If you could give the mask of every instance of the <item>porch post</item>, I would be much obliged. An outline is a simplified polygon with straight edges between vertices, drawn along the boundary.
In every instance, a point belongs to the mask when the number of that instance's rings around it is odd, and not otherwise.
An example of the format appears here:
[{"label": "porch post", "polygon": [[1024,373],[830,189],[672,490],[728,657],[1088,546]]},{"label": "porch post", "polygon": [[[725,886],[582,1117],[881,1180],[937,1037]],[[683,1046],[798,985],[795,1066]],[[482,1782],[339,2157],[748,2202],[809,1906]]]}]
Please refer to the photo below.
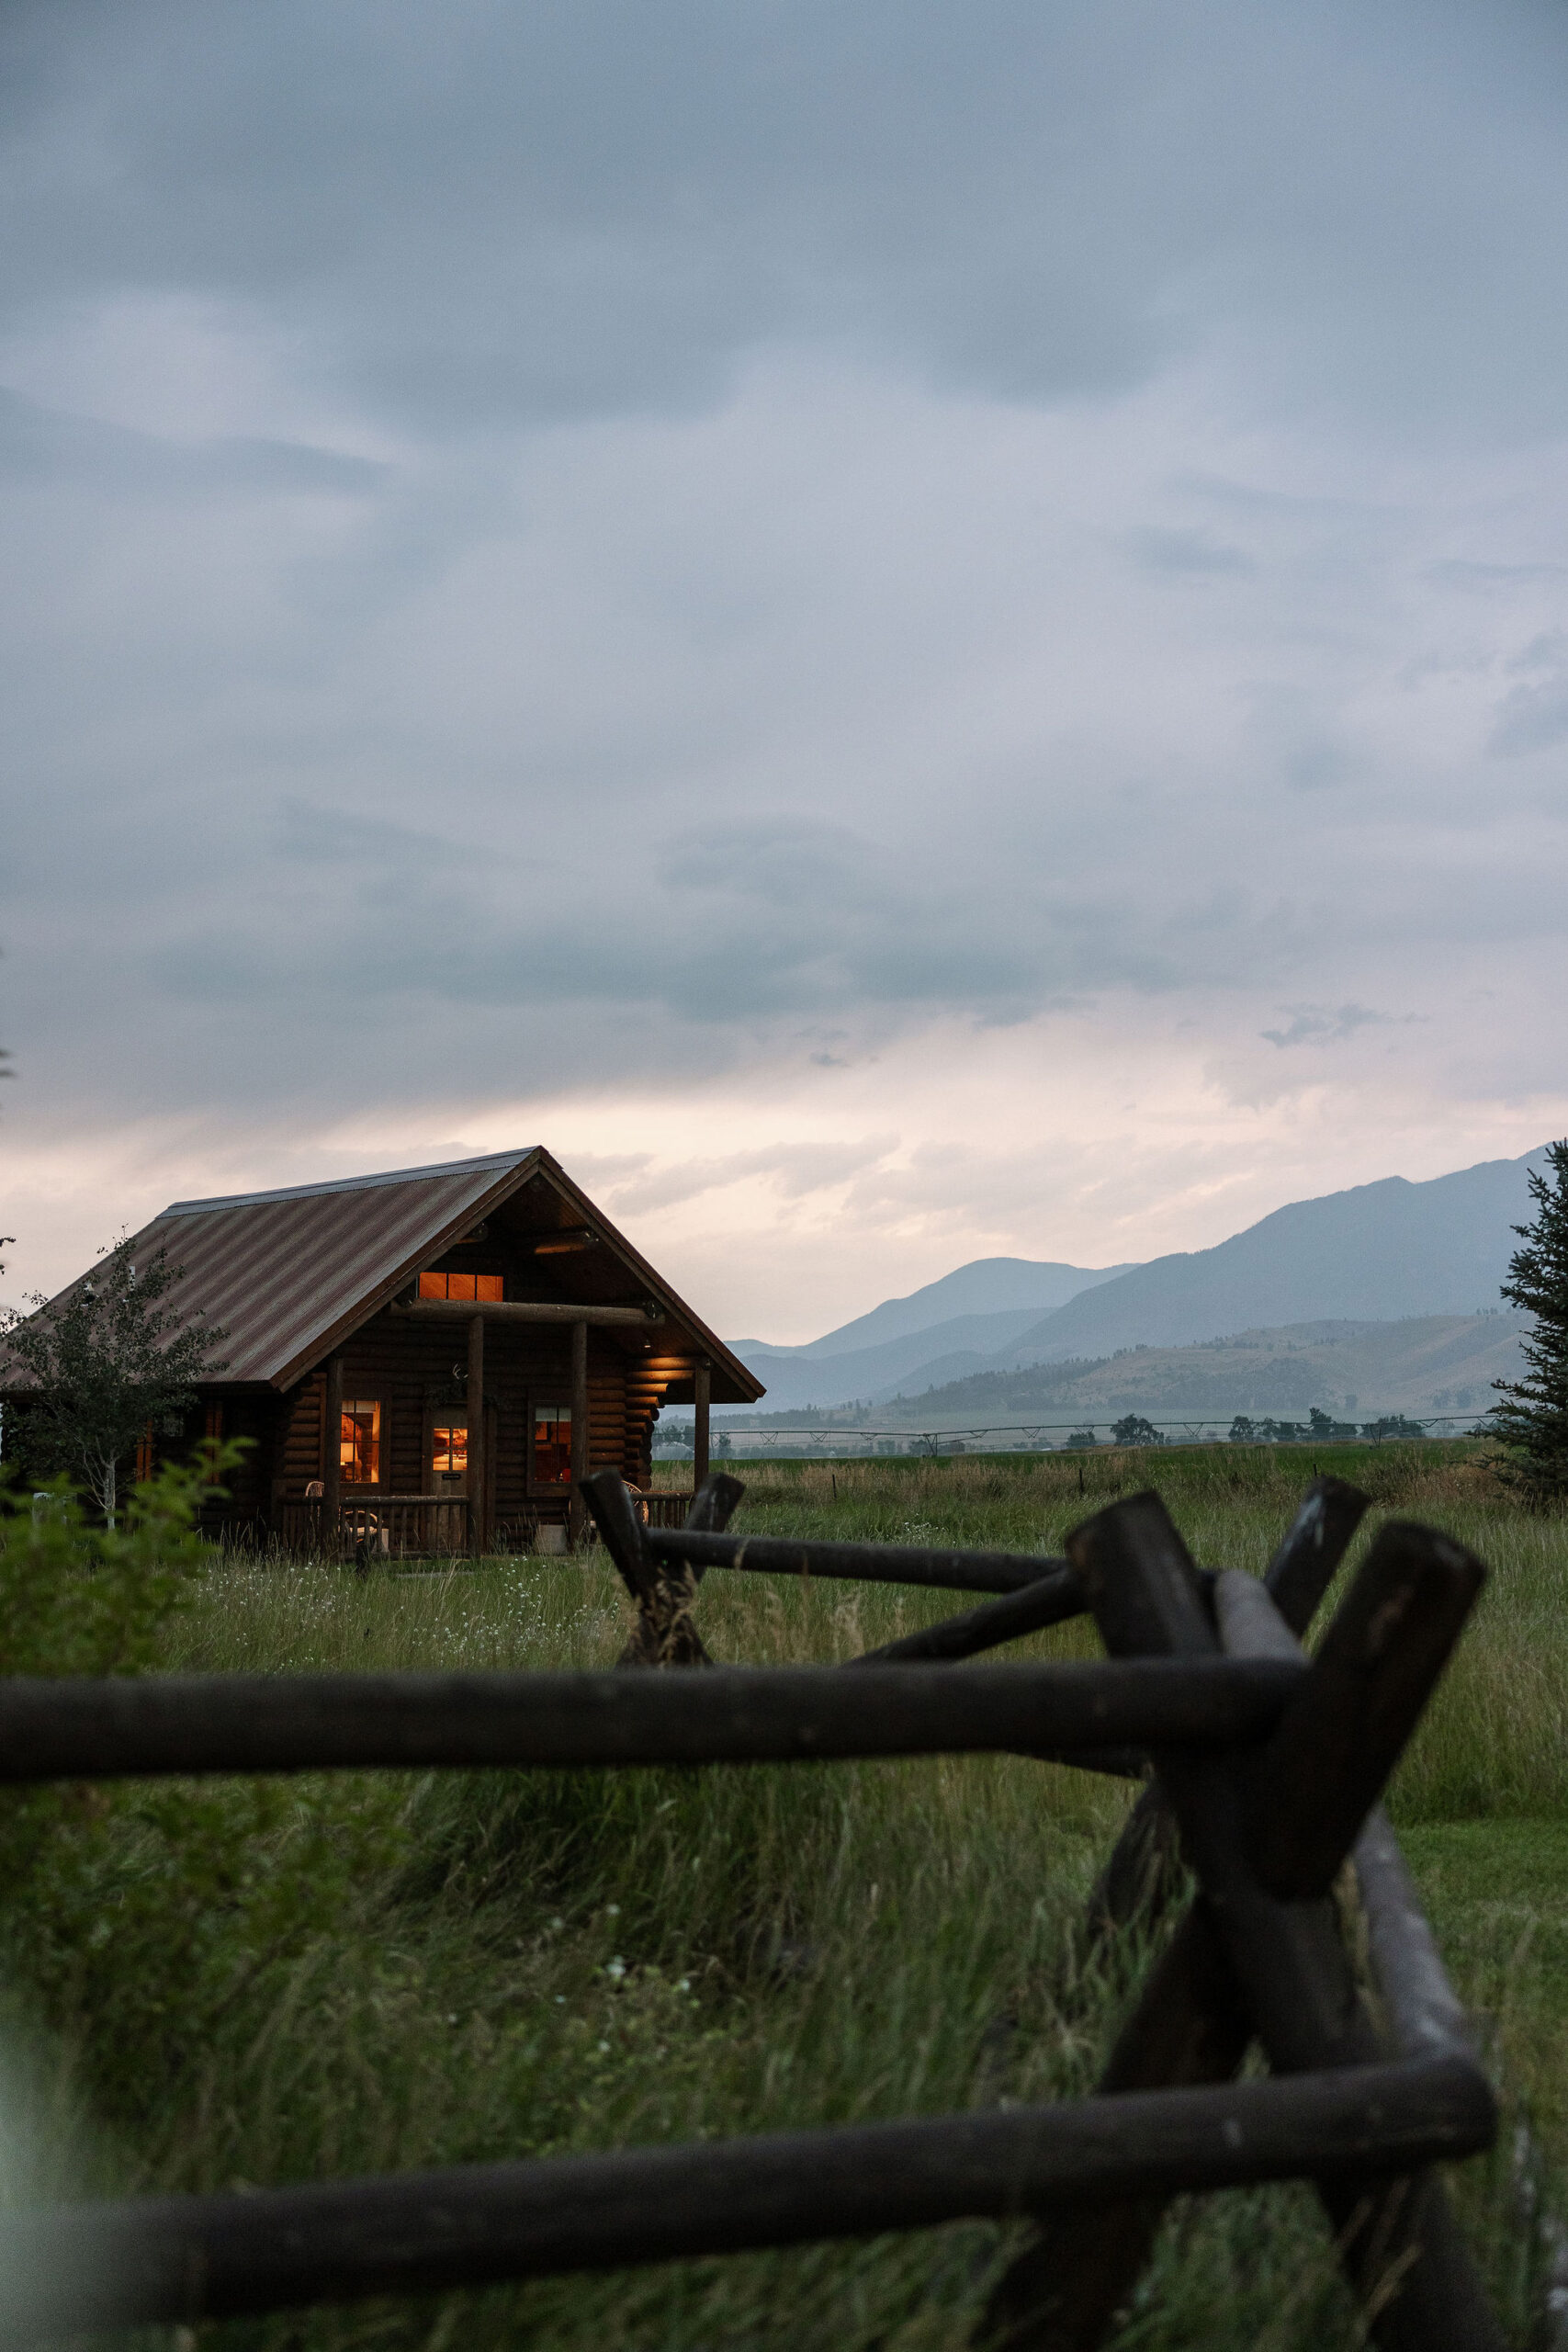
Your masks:
[{"label": "porch post", "polygon": [[467,1486],[469,1501],[470,1540],[476,1554],[483,1555],[489,1544],[487,1474],[488,1466],[485,1456],[484,1318],[475,1314],[468,1325],[467,1431]]},{"label": "porch post", "polygon": [[588,1364],[589,1326],[583,1321],[571,1325],[570,1370],[570,1492],[569,1510],[570,1539],[574,1548],[581,1542],[587,1526],[586,1509],[580,1489],[590,1470]]},{"label": "porch post", "polygon": [[699,1492],[709,1476],[711,1364],[707,1359],[699,1359],[695,1364],[694,1377],[694,1488]]},{"label": "porch post", "polygon": [[323,1415],[323,1440],[321,1526],[323,1549],[333,1557],[338,1552],[341,1492],[341,1450],[344,1390],[344,1364],[341,1353],[334,1353],[327,1360]]}]

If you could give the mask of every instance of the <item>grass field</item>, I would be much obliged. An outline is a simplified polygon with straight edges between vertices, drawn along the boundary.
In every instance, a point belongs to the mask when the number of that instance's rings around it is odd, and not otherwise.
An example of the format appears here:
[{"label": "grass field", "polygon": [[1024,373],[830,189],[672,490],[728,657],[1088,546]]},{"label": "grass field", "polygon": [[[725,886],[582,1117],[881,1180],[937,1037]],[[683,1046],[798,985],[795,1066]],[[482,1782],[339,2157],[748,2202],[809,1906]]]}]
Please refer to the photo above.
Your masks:
[{"label": "grass field", "polygon": [[[942,1759],[852,1767],[359,1778],[128,1792],[57,1894],[12,1937],[12,2113],[28,2120],[0,2188],[218,2186],[947,2109],[1085,2091],[1148,1953],[1133,1939],[1098,1973],[1077,1965],[1071,1927],[1128,1800],[1119,1783],[1014,1759]],[[1118,1492],[1158,1483],[1202,1562],[1260,1568],[1314,1466],[1357,1478],[1387,1511],[1435,1521],[1476,1547],[1495,1571],[1477,1619],[1398,1779],[1392,1807],[1514,2115],[1529,2119],[1552,2193],[1568,2163],[1568,1521],[1529,1517],[1497,1496],[1472,1451],[1430,1447],[1109,1455],[736,1465],[750,1483],[740,1522],[758,1530],[1058,1550],[1067,1527]],[[774,2352],[829,2342],[852,2352],[933,2352],[963,2345],[1009,2233],[971,2224],[919,2235],[214,2328],[215,2346],[543,2347],[554,2352]],[[209,1669],[607,1664],[625,1636],[618,1584],[599,1554],[580,1562],[500,1561],[431,1576],[218,1563],[164,1637],[164,1665]],[[1179,2203],[1119,2346],[1285,2351],[1359,2341],[1310,2195],[1295,2188]],[[746,1663],[840,1658],[964,1604],[945,1594],[714,1574],[703,1587],[698,1618],[716,1658]],[[1541,2256],[1506,2154],[1466,2170],[1460,2190],[1475,2242],[1522,2346]],[[1093,1634],[1077,1623],[1019,1650],[1088,1656]]]}]

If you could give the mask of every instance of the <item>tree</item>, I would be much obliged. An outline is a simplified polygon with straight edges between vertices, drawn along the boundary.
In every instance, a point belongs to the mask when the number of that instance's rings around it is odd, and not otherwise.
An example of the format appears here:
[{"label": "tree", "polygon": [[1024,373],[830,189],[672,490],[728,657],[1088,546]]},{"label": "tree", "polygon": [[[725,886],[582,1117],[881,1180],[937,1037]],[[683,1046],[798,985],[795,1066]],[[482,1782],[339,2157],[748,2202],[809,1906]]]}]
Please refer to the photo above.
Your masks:
[{"label": "tree", "polygon": [[168,1263],[166,1249],[136,1261],[130,1238],[123,1235],[106,1259],[54,1305],[34,1294],[36,1312],[26,1317],[10,1310],[1,1326],[10,1361],[29,1377],[18,1398],[22,1451],[35,1475],[63,1471],[83,1476],[112,1528],[116,1521],[119,1464],[151,1426],[169,1432],[195,1400],[194,1384],[226,1367],[209,1357],[226,1332],[207,1326],[199,1309],[190,1317],[167,1300],[185,1270]]},{"label": "tree", "polygon": [[1112,1425],[1112,1443],[1120,1447],[1144,1447],[1164,1444],[1166,1441],[1164,1437],[1146,1418],[1129,1413]]},{"label": "tree", "polygon": [[1547,1146],[1547,1171],[1530,1171],[1528,1182],[1537,1212],[1533,1224],[1513,1227],[1524,1245],[1510,1260],[1509,1280],[1501,1286],[1502,1298],[1534,1317],[1534,1329],[1520,1340],[1527,1377],[1517,1382],[1495,1381],[1501,1400],[1490,1414],[1485,1430],[1507,1450],[1498,1468],[1503,1478],[1538,1504],[1568,1498],[1568,1138]]},{"label": "tree", "polygon": [[1229,1441],[1233,1442],[1245,1443],[1256,1442],[1259,1435],[1257,1426],[1249,1417],[1238,1413],[1234,1419],[1229,1432]]}]

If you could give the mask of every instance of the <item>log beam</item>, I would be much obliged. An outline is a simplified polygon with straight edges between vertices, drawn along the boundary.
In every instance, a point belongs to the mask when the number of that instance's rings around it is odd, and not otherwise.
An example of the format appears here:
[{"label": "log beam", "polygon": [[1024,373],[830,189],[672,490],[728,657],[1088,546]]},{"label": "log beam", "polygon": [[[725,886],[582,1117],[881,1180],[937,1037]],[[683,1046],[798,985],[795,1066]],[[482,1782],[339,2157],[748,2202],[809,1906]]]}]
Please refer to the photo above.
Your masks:
[{"label": "log beam", "polygon": [[591,1468],[588,1371],[588,1322],[582,1318],[571,1326],[570,1369],[570,1495],[569,1508],[570,1539],[574,1549],[583,1542],[589,1520],[581,1488]]},{"label": "log beam", "polygon": [[341,1498],[342,1424],[344,1396],[344,1362],[341,1353],[334,1353],[326,1361],[321,1479],[322,1490],[322,1546],[331,1554],[335,1554]]},{"label": "log beam", "polygon": [[694,1489],[699,1493],[709,1477],[710,1444],[711,1366],[707,1359],[698,1359],[694,1370]]},{"label": "log beam", "polygon": [[468,1492],[469,1500],[470,1540],[477,1554],[482,1555],[488,1547],[484,1374],[484,1318],[476,1313],[468,1323],[467,1438],[466,1451]]},{"label": "log beam", "polygon": [[423,1298],[391,1306],[391,1315],[423,1320],[482,1319],[502,1323],[533,1323],[570,1327],[583,1325],[648,1329],[664,1321],[662,1310],[640,1306],[596,1306],[567,1302],[480,1301]]}]

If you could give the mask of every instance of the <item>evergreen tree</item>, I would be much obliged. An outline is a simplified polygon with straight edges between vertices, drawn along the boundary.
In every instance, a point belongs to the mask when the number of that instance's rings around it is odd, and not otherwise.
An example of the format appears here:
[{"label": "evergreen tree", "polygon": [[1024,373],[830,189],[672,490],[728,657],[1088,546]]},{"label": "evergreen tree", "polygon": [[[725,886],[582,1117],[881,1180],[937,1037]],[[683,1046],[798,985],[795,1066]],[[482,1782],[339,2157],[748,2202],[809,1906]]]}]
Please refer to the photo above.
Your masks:
[{"label": "evergreen tree", "polygon": [[226,1334],[169,1303],[167,1295],[184,1275],[162,1249],[137,1263],[129,1237],[123,1237],[106,1259],[52,1306],[39,1296],[33,1315],[8,1314],[4,1324],[4,1351],[26,1381],[13,1385],[6,1423],[18,1431],[22,1454],[33,1475],[69,1474],[84,1477],[112,1528],[115,1521],[119,1467],[150,1426],[168,1431],[195,1400],[194,1383],[226,1367],[209,1361],[212,1349]]},{"label": "evergreen tree", "polygon": [[1533,1317],[1535,1329],[1520,1341],[1528,1375],[1518,1383],[1494,1382],[1502,1397],[1483,1427],[1508,1450],[1498,1468],[1506,1480],[1539,1504],[1568,1498],[1568,1138],[1547,1147],[1548,1172],[1529,1172],[1529,1184],[1538,1211],[1532,1225],[1515,1227],[1524,1245],[1511,1259],[1509,1281],[1500,1287],[1502,1298]]}]

